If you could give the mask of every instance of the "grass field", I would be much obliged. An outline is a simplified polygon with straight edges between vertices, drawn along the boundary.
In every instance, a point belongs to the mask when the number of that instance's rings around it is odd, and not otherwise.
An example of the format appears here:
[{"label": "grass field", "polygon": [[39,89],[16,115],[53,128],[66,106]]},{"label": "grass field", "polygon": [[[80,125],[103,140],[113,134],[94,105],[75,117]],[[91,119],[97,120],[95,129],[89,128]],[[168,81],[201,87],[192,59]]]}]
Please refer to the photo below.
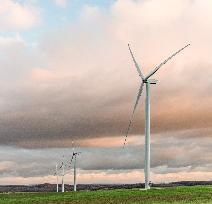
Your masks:
[{"label": "grass field", "polygon": [[151,203],[160,204],[167,204],[196,203],[212,203],[212,187],[208,186],[196,186],[194,187],[177,187],[157,189],[153,189],[146,191],[137,189],[133,189],[127,190],[128,189],[112,190],[86,191],[61,193],[20,193],[0,194],[0,204],[8,204],[13,203],[22,204],[41,203],[54,204],[58,203],[67,204],[111,204],[113,203],[122,204],[153,204]]}]

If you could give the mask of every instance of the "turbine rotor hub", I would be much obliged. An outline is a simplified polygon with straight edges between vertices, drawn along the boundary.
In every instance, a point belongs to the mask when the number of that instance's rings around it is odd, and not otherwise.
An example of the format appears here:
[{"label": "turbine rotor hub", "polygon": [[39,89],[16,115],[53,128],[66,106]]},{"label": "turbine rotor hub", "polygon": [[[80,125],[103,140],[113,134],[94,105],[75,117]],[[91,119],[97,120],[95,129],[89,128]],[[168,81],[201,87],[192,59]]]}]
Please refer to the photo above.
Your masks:
[{"label": "turbine rotor hub", "polygon": [[144,78],[143,83],[147,83],[156,85],[158,81],[159,80],[153,79],[145,79]]}]

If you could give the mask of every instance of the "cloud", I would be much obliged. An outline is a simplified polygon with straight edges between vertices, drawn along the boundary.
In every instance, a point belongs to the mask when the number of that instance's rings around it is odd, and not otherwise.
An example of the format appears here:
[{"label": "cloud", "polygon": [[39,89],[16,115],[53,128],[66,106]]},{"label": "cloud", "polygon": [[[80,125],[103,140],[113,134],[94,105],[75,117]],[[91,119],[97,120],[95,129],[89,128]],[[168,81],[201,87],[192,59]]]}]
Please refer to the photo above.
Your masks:
[{"label": "cloud", "polygon": [[[151,88],[151,107],[152,133],[170,133],[193,129],[193,135],[199,134],[206,137],[211,134],[201,133],[196,129],[208,129],[212,126],[211,109],[211,71],[210,67],[212,63],[210,56],[211,50],[209,43],[211,39],[211,30],[208,26],[211,20],[211,15],[208,9],[210,1],[160,1],[160,8],[157,1],[135,1],[126,0],[115,2],[107,13],[102,12],[100,8],[84,6],[77,23],[68,25],[45,34],[39,42],[37,47],[31,50],[22,42],[10,43],[11,46],[3,47],[6,57],[1,63],[1,80],[5,88],[1,98],[1,129],[1,143],[8,145],[16,145],[29,148],[50,147],[66,144],[62,141],[80,140],[94,138],[110,138],[124,135],[127,125],[130,112],[140,81],[128,52],[127,43],[130,41],[137,60],[141,63],[145,74],[176,50],[190,41],[191,46],[159,71],[156,76],[159,80],[158,86]],[[144,95],[142,99],[133,123],[131,134],[136,135],[144,132]],[[198,18],[207,23],[201,24],[197,19]],[[148,15],[154,12],[158,15]],[[201,11],[205,15],[200,15]]]},{"label": "cloud", "polygon": [[[192,131],[184,131],[176,134],[179,134],[179,139],[174,135],[167,134],[160,136],[152,135],[151,155],[151,180],[154,182],[166,182],[184,180],[208,180],[212,168],[211,145],[211,141],[210,137],[202,139],[198,137],[196,138],[183,137],[183,135],[192,134]],[[78,181],[81,183],[128,183],[143,182],[144,154],[144,145],[143,143],[144,137],[136,135],[129,145],[124,149],[120,146],[110,147],[109,143],[107,147],[82,147],[77,150],[83,153],[78,156],[77,162],[78,174]],[[69,148],[44,148],[36,150],[12,147],[1,147],[0,153],[5,156],[0,159],[0,168],[1,174],[0,179],[1,183],[8,184],[15,183],[30,184],[49,182],[55,183],[56,179],[54,176],[55,166],[55,162],[62,163],[62,155],[65,155],[65,161],[70,161],[72,153],[71,144]],[[65,181],[71,181],[73,178],[72,166],[67,172]],[[140,144],[138,143],[139,138]]]},{"label": "cloud", "polygon": [[54,0],[55,4],[60,7],[65,8],[67,4],[67,0]]},{"label": "cloud", "polygon": [[15,43],[23,43],[25,42],[21,39],[20,35],[17,35],[13,37],[1,36],[0,37],[0,42],[1,50],[8,46],[9,46]]},{"label": "cloud", "polygon": [[2,172],[2,173],[6,171],[7,171],[14,166],[14,163],[12,162],[7,161],[3,161],[1,162],[0,163],[0,172]]},{"label": "cloud", "polygon": [[1,1],[0,10],[0,17],[1,15],[0,22],[0,32],[22,30],[28,29],[38,24],[40,18],[39,17],[39,10],[30,5],[26,4],[21,4],[21,3],[10,0],[3,0]]},{"label": "cloud", "polygon": [[[81,184],[90,184],[88,183],[97,184],[102,184],[106,183],[115,184],[137,183],[144,182],[143,177],[144,179],[144,175],[143,172],[136,170],[128,172],[130,171],[119,172],[113,171],[108,174],[107,172],[98,171],[88,172],[78,171],[78,183]],[[200,172],[182,172],[178,173],[160,174],[152,173],[151,176],[151,181],[155,183],[160,183],[178,181],[186,180],[191,181],[202,181],[208,179],[206,178],[211,178],[212,174],[211,172],[204,172],[198,171]],[[0,178],[0,181],[2,185],[12,185],[10,184],[17,185],[39,184],[42,183],[56,183],[56,178],[55,176],[33,177],[28,177],[26,178],[22,177],[18,177],[10,176],[12,177],[8,177]],[[73,185],[73,174],[69,174],[65,176],[65,183]],[[13,181],[12,183],[10,182]]]}]

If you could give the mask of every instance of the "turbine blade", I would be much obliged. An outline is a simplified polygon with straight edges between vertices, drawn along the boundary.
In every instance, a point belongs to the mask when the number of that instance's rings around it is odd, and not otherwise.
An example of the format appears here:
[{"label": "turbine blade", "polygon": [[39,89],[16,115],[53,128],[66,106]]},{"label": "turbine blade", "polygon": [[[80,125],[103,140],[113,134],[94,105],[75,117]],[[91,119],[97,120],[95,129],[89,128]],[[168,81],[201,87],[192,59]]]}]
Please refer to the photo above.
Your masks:
[{"label": "turbine blade", "polygon": [[70,163],[71,164],[73,160],[74,156],[74,153],[73,153]]},{"label": "turbine blade", "polygon": [[129,123],[126,134],[123,147],[124,148],[126,144],[129,131],[131,126],[135,111],[139,102],[143,89],[144,83],[142,82],[140,87],[138,91],[137,97],[133,108],[132,113],[130,117]]},{"label": "turbine blade", "polygon": [[74,141],[72,141],[72,149],[74,153]]},{"label": "turbine blade", "polygon": [[145,79],[146,80],[154,74],[165,64],[175,56],[191,44],[188,44],[176,52],[174,53],[168,58],[157,66],[154,70],[149,73]]},{"label": "turbine blade", "polygon": [[138,64],[136,61],[131,49],[129,44],[128,43],[128,47],[131,55],[136,68],[139,75],[143,80],[144,78],[144,77]]},{"label": "turbine blade", "polygon": [[74,156],[75,153],[73,152],[75,152],[74,141],[72,141],[72,148],[73,146],[72,150],[73,150],[72,156],[70,161],[70,165],[72,163]]},{"label": "turbine blade", "polygon": [[63,166],[63,161],[61,165],[59,168],[60,170]]}]

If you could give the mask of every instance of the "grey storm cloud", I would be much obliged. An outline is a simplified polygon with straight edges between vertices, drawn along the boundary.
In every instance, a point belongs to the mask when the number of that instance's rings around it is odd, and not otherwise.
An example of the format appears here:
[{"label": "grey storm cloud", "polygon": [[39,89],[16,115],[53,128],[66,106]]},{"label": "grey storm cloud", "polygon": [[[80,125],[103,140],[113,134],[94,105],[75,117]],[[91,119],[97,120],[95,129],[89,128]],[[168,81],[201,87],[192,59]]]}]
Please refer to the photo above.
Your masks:
[{"label": "grey storm cloud", "polygon": [[[94,89],[89,90],[89,85],[91,81],[87,80],[86,83],[77,82],[71,83],[65,87],[49,89],[37,93],[33,89],[17,93],[13,93],[5,99],[10,109],[2,111],[0,118],[0,132],[1,144],[24,146],[25,142],[35,147],[44,144],[52,146],[54,140],[63,139],[78,139],[108,136],[117,136],[124,135],[125,133],[132,105],[133,105],[137,87],[133,90],[125,90],[124,85],[119,88],[114,88],[114,90],[102,90],[102,92],[93,93]],[[205,99],[197,99],[199,92],[190,97],[187,91],[183,89],[173,94],[171,88],[165,91],[159,86],[152,88],[152,132],[157,133],[171,131],[176,131],[188,129],[205,128],[211,127],[212,123],[212,119],[211,104],[204,101],[209,100],[207,95]],[[131,131],[132,134],[144,133],[144,96],[142,96],[141,102],[135,117]],[[33,145],[34,142],[38,144]]]},{"label": "grey storm cloud", "polygon": [[[171,134],[165,134],[164,137],[156,137],[153,134],[154,141],[152,142],[151,153],[151,167],[153,172],[163,174],[184,171],[197,171],[201,168],[201,171],[211,171],[212,157],[210,149],[212,144],[211,143],[210,137],[198,138],[192,139],[188,137],[184,138],[182,137],[193,133],[190,131],[177,132],[181,136],[179,140]],[[1,177],[10,176],[24,177],[53,175],[55,171],[55,162],[61,163],[63,155],[65,155],[65,160],[63,161],[69,162],[71,158],[72,152],[72,148],[54,148],[30,150],[11,147],[2,147],[0,151],[1,155],[5,155],[0,160],[1,167],[0,171],[1,173]],[[134,145],[128,146],[124,149],[122,147],[92,148],[84,147],[77,149],[83,153],[78,157],[77,164],[79,169],[86,171],[100,170],[101,171],[110,170],[121,171],[125,170],[142,169],[144,168],[144,146],[142,145],[137,146]],[[6,167],[2,169],[2,165]]]}]

